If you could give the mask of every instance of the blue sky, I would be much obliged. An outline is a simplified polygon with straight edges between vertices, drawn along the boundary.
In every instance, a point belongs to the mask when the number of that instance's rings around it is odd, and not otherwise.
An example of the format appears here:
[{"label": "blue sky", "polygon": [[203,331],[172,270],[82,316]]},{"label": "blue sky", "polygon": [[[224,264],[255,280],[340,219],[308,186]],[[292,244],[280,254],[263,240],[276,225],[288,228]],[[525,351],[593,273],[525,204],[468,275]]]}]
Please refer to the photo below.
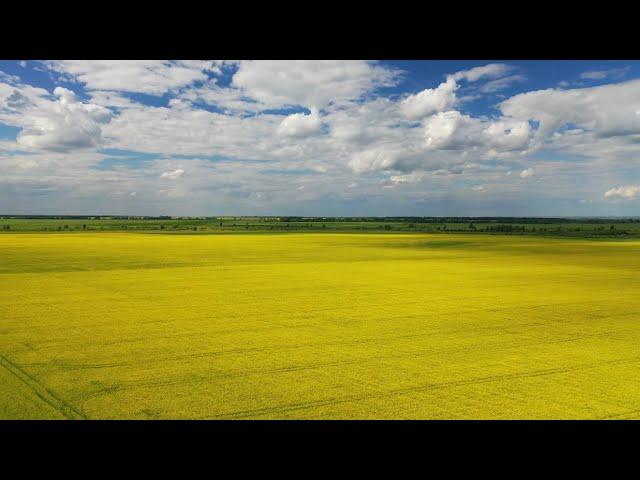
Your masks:
[{"label": "blue sky", "polygon": [[0,61],[0,212],[29,214],[272,215],[638,215],[640,200],[640,62],[631,61],[487,61]]}]

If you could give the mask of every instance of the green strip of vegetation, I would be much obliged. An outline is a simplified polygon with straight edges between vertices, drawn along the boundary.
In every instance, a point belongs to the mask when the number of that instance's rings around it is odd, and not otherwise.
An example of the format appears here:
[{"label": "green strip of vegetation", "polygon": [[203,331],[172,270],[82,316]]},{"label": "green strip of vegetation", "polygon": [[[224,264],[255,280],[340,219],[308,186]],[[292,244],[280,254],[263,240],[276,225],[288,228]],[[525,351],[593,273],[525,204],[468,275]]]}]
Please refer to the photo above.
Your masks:
[{"label": "green strip of vegetation", "polygon": [[394,232],[439,233],[471,233],[581,237],[640,237],[640,218],[524,218],[486,217],[478,218],[456,217],[283,217],[188,217],[92,216],[28,216],[6,215],[0,217],[0,232],[145,231],[164,233],[214,233],[237,232]]}]

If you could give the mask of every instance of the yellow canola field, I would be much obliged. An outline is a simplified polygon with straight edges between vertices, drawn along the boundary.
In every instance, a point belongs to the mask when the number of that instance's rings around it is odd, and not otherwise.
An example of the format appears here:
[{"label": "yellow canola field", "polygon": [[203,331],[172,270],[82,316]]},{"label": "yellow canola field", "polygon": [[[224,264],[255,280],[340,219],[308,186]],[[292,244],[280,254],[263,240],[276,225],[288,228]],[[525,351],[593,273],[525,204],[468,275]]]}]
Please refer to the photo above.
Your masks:
[{"label": "yellow canola field", "polygon": [[198,235],[110,233],[0,234],[0,418],[185,419],[290,419],[640,418],[640,242],[477,235],[382,234],[244,234]]}]

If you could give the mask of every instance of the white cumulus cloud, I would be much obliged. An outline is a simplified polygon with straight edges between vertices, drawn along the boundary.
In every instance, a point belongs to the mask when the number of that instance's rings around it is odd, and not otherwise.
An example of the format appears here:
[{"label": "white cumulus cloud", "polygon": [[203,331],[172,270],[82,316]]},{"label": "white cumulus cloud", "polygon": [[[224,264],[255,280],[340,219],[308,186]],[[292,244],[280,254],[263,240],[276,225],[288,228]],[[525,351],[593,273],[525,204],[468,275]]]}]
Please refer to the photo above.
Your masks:
[{"label": "white cumulus cloud", "polygon": [[353,155],[349,163],[350,166],[354,172],[359,173],[369,172],[390,169],[395,165],[399,157],[398,152],[383,147],[357,152]]},{"label": "white cumulus cloud", "polygon": [[534,172],[533,168],[529,168],[522,170],[520,173],[520,178],[524,179],[530,177],[534,175]]},{"label": "white cumulus cloud", "polygon": [[617,197],[625,199],[635,199],[640,192],[640,186],[636,185],[632,185],[630,186],[621,186],[617,188],[613,188],[605,192],[604,197],[607,198]]},{"label": "white cumulus cloud", "polygon": [[[435,198],[445,193],[473,196],[477,202],[531,195],[537,176],[544,171],[544,193],[561,199],[574,195],[577,181],[583,186],[573,202],[579,206],[579,198],[608,198],[595,206],[625,213],[633,209],[633,202],[615,201],[640,197],[636,186],[602,187],[636,182],[634,176],[640,157],[640,80],[588,88],[575,88],[577,83],[563,84],[565,88],[531,91],[507,98],[494,109],[478,109],[471,99],[484,99],[484,104],[493,105],[494,93],[523,80],[528,67],[493,63],[443,75],[443,82],[422,84],[399,97],[397,88],[387,92],[382,87],[397,84],[405,75],[389,64],[364,61],[248,61],[234,62],[166,61],[133,62],[48,62],[52,79],[66,85],[51,91],[22,83],[21,77],[0,73],[0,124],[7,126],[0,141],[0,205],[11,205],[17,193],[31,191],[34,199],[63,198],[47,192],[78,192],[102,205],[97,192],[120,192],[119,198],[161,206],[168,212],[180,201],[186,212],[199,205],[201,213],[214,204],[227,211],[255,212],[256,205],[292,207],[302,196],[339,210],[341,200],[348,198],[354,207],[364,199],[390,209],[410,205],[407,199]],[[615,79],[616,73],[594,70],[586,79]],[[165,96],[154,100],[130,92]],[[107,155],[100,147],[114,149]],[[295,188],[304,186],[304,196]],[[522,164],[528,157],[536,162]]]},{"label": "white cumulus cloud", "polygon": [[278,128],[278,134],[287,137],[294,137],[301,138],[310,136],[316,134],[322,130],[322,121],[318,112],[316,109],[312,109],[310,114],[297,113],[288,116],[283,119]]},{"label": "white cumulus cloud", "polygon": [[365,61],[316,61],[297,60],[293,61],[242,61],[232,80],[233,86],[240,89],[245,95],[269,106],[301,105],[307,107],[323,108],[329,104],[358,99],[366,93],[382,86],[389,86],[396,83],[398,72],[373,62]]},{"label": "white cumulus cloud", "polygon": [[576,125],[601,137],[610,137],[636,134],[640,134],[640,80],[588,88],[566,89],[548,89],[529,92],[516,95],[502,102],[499,106],[504,115],[524,121],[534,120],[539,123],[537,138],[540,143],[552,133],[570,124]]},{"label": "white cumulus cloud", "polygon": [[186,86],[198,80],[202,81],[208,79],[206,71],[215,71],[219,66],[219,62],[211,61],[173,61],[149,60],[64,60],[47,62],[49,68],[85,85],[87,89],[94,90],[125,91],[160,95],[169,90]]},{"label": "white cumulus cloud", "polygon": [[480,124],[472,118],[457,111],[449,111],[445,112],[441,112],[429,118],[425,122],[425,128],[424,132],[426,140],[426,144],[428,148],[439,149],[460,149],[477,143],[480,131]]},{"label": "white cumulus cloud", "polygon": [[411,95],[403,100],[400,105],[400,109],[404,116],[412,120],[420,119],[432,114],[446,110],[455,105],[457,101],[455,92],[457,88],[457,83],[451,76],[447,80],[435,88],[423,90],[415,95]]},{"label": "white cumulus cloud", "polygon": [[162,179],[163,178],[166,178],[170,180],[175,180],[183,177],[185,173],[186,172],[182,169],[177,169],[172,171],[164,172],[160,175]]},{"label": "white cumulus cloud", "polygon": [[67,151],[72,149],[96,147],[102,143],[102,126],[110,122],[112,118],[111,112],[102,106],[78,101],[74,92],[61,87],[56,87],[53,94],[59,98],[57,102],[42,103],[38,109],[32,108],[23,118],[24,127],[17,137],[17,143],[25,148],[57,151]]}]

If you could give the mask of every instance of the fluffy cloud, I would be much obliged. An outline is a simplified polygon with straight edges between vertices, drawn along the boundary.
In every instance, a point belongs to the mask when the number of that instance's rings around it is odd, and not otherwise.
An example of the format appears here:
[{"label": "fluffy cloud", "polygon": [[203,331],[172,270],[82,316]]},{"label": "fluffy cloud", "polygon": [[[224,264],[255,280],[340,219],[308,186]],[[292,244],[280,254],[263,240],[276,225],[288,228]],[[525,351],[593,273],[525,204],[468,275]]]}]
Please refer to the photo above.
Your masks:
[{"label": "fluffy cloud", "polygon": [[387,148],[378,148],[355,153],[350,160],[349,165],[355,173],[361,173],[383,170],[387,170],[391,168],[397,163],[399,156],[398,152],[392,150]]},{"label": "fluffy cloud", "polygon": [[124,109],[104,128],[104,135],[118,140],[118,148],[146,152],[161,152],[165,155],[194,155],[199,156],[214,155],[264,160],[275,158],[287,158],[286,151],[281,150],[288,147],[294,150],[302,146],[296,142],[283,143],[275,133],[283,117],[279,115],[263,115],[247,117],[225,114],[192,107],[178,108],[155,107],[140,105],[136,108]]},{"label": "fluffy cloud", "polygon": [[224,110],[228,113],[232,114],[243,113],[257,113],[267,108],[264,104],[244,95],[242,91],[238,88],[220,87],[215,80],[210,80],[200,87],[187,89],[179,93],[178,98],[192,102],[197,102],[209,105],[213,105]]},{"label": "fluffy cloud", "polygon": [[461,149],[479,144],[481,132],[481,123],[469,116],[456,111],[449,111],[447,112],[441,112],[431,117],[425,121],[425,129],[426,147],[433,149]]},{"label": "fluffy cloud", "polygon": [[530,177],[534,175],[534,171],[533,168],[529,168],[522,170],[520,173],[520,178],[525,179]]},{"label": "fluffy cloud", "polygon": [[457,104],[459,100],[456,96],[456,91],[459,87],[458,82],[463,80],[471,83],[489,79],[494,79],[479,87],[482,93],[494,92],[505,88],[512,83],[525,80],[525,76],[519,75],[505,76],[513,71],[512,65],[493,63],[448,75],[445,81],[435,88],[425,89],[418,93],[407,97],[400,103],[400,109],[406,118],[413,120],[421,119],[433,114],[449,110]]},{"label": "fluffy cloud", "polygon": [[504,76],[512,71],[513,67],[507,64],[494,63],[476,67],[471,69],[457,72],[450,76],[457,81],[465,79],[470,82],[474,82],[488,78],[496,78]]},{"label": "fluffy cloud", "polygon": [[[97,147],[102,143],[102,126],[108,123],[112,117],[111,112],[107,109],[98,105],[79,102],[73,92],[65,88],[57,87],[53,94],[59,98],[57,102],[40,103],[39,108],[33,107],[23,119],[24,125],[17,138],[17,142],[20,146],[31,149],[38,149],[56,151],[67,151],[73,149]],[[28,106],[22,101],[21,106]]]},{"label": "fluffy cloud", "polygon": [[435,149],[454,149],[463,148],[471,145],[477,142],[479,124],[469,116],[464,115],[457,111],[449,111],[447,112],[441,112],[431,117],[425,121],[425,130],[424,130],[427,147]]},{"label": "fluffy cloud", "polygon": [[426,176],[426,172],[413,172],[409,174],[397,175],[391,175],[389,179],[392,183],[396,184],[409,183],[417,183],[423,180]]},{"label": "fluffy cloud", "polygon": [[437,112],[446,110],[455,105],[457,101],[455,92],[458,87],[454,78],[450,77],[444,82],[437,87],[432,89],[426,89],[414,95],[411,95],[403,100],[400,105],[400,109],[404,116],[412,120],[420,119]]},{"label": "fluffy cloud", "polygon": [[165,178],[170,180],[174,180],[182,178],[186,172],[182,169],[177,169],[172,171],[164,172],[161,175],[160,174],[161,178]]},{"label": "fluffy cloud", "polygon": [[526,121],[513,120],[506,118],[500,120],[488,122],[488,126],[484,129],[483,134],[486,140],[486,144],[489,149],[499,152],[510,152],[517,151],[526,152],[532,135],[532,130],[530,124]]},{"label": "fluffy cloud", "polygon": [[124,60],[67,60],[46,62],[50,69],[64,75],[67,79],[76,80],[84,84],[87,89],[136,92],[156,95],[160,95],[169,90],[187,86],[196,81],[203,81],[208,78],[207,71],[217,71],[220,67],[219,62],[183,61],[172,62],[157,60],[136,61]]},{"label": "fluffy cloud", "polygon": [[471,148],[482,149],[481,151],[506,152],[526,149],[531,135],[531,130],[528,122],[505,119],[490,121],[471,117],[456,111],[448,111],[439,113],[430,117],[424,122],[426,145],[429,149],[454,150]]},{"label": "fluffy cloud", "polygon": [[636,185],[630,186],[621,186],[617,188],[613,188],[605,192],[604,197],[607,198],[612,198],[617,197],[625,199],[635,199],[640,192],[640,186]]},{"label": "fluffy cloud", "polygon": [[376,88],[395,84],[399,73],[374,62],[360,61],[242,61],[233,78],[232,84],[241,90],[243,94],[268,106],[275,107],[291,105],[301,105],[306,107],[322,108],[330,104],[357,99]]},{"label": "fluffy cloud", "polygon": [[310,136],[316,134],[322,130],[322,121],[318,112],[316,109],[312,109],[310,114],[297,113],[288,116],[283,119],[278,128],[278,134],[282,136],[301,138]]},{"label": "fluffy cloud", "polygon": [[520,94],[503,101],[499,106],[503,114],[509,117],[523,121],[533,120],[540,123],[537,133],[537,142],[543,142],[551,133],[569,125],[576,125],[602,138],[636,134],[640,134],[640,81],[636,80],[618,84],[612,84],[589,88],[560,90],[554,89],[541,90]]},{"label": "fluffy cloud", "polygon": [[[0,201],[8,197],[6,185],[13,185],[16,190],[77,195],[104,195],[124,201],[137,191],[136,205],[167,205],[232,205],[228,211],[256,213],[258,208],[280,205],[287,211],[299,199],[326,202],[377,202],[381,212],[394,200],[419,202],[453,193],[489,199],[518,198],[518,194],[542,195],[530,178],[534,172],[545,172],[545,194],[568,197],[578,178],[599,179],[581,190],[581,198],[594,198],[594,210],[599,204],[622,209],[631,202],[603,202],[601,185],[604,180],[615,186],[621,177],[634,184],[640,163],[640,80],[591,88],[534,91],[511,97],[492,110],[479,111],[467,99],[486,96],[524,79],[520,72],[505,64],[491,64],[449,74],[440,85],[432,85],[410,96],[387,95],[378,88],[399,81],[399,71],[373,62],[242,62],[226,65],[209,62],[151,62],[110,64],[119,73],[112,79],[104,64],[89,65],[83,62],[49,63],[68,81],[77,81],[72,90],[57,88],[53,93],[23,84],[18,76],[0,75],[0,123],[14,127],[0,143]],[[145,161],[132,160],[137,168],[127,166],[129,152],[116,160],[96,148],[137,151]],[[609,189],[605,199],[636,198],[637,186]],[[305,107],[310,113],[287,114],[279,109],[286,106]],[[134,92],[170,95],[153,100],[128,94]],[[179,213],[212,212],[186,208]],[[518,175],[527,181],[513,181]]]},{"label": "fluffy cloud", "polygon": [[403,122],[403,117],[399,115],[397,103],[385,98],[376,98],[378,99],[360,103],[353,103],[343,108],[332,110],[324,117],[330,128],[330,134],[334,143],[347,147],[360,148],[371,147],[374,143],[393,141],[400,142],[412,136],[412,132],[402,128],[397,128],[399,122]]},{"label": "fluffy cloud", "polygon": [[3,79],[3,75],[0,71],[0,122],[4,122],[12,125],[16,123],[11,119],[18,115],[28,107],[49,103],[47,98],[50,94],[47,90],[27,85],[20,84],[18,77],[8,77]]}]

